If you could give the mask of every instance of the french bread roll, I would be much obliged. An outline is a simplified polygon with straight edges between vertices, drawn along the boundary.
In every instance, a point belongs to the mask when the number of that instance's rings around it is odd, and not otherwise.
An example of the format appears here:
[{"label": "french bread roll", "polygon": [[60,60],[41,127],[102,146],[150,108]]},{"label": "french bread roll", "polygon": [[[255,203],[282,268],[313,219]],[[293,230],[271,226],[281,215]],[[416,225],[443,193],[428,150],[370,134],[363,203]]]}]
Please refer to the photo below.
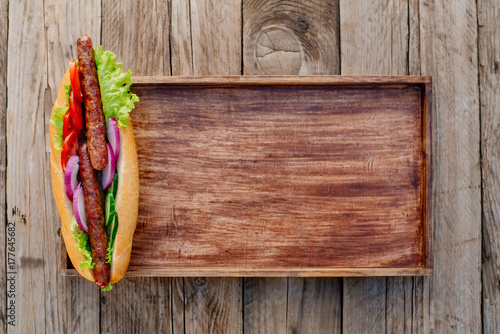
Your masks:
[{"label": "french bread roll", "polygon": [[[124,276],[128,268],[132,247],[132,242],[137,222],[139,195],[139,181],[138,160],[132,124],[130,120],[126,129],[119,129],[120,135],[120,154],[116,165],[118,176],[118,184],[115,208],[118,218],[118,228],[114,245],[113,258],[111,262],[111,276],[110,283],[116,283]],[[67,251],[73,265],[80,274],[90,281],[94,281],[92,269],[81,269],[80,264],[83,260],[82,254],[78,251],[71,227],[71,219],[73,215],[73,205],[65,193],[64,174],[61,165],[61,152],[55,148],[54,136],[57,131],[56,126],[50,123],[50,142],[51,150],[50,157],[52,181],[52,187],[56,204],[61,218],[61,230]],[[69,70],[63,77],[58,91],[58,95],[52,110],[51,118],[57,107],[66,107],[66,101],[64,85],[70,83]]]}]

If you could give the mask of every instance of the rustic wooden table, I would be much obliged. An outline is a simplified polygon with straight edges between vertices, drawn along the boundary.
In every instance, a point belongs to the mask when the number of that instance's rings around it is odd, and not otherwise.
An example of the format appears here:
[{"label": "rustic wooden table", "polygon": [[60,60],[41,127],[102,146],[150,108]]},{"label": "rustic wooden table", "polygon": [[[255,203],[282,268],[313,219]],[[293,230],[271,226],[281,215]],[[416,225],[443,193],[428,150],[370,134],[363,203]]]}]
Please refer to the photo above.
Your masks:
[{"label": "rustic wooden table", "polygon": [[[17,333],[128,333],[243,333],[491,333],[500,332],[500,198],[499,194],[500,116],[500,2],[496,0],[435,0],[367,1],[327,0],[295,1],[278,0],[64,1],[0,1],[0,219],[5,227],[0,230],[0,286],[6,288],[0,299],[0,332]],[[433,81],[434,194],[434,275],[430,277],[309,278],[125,278],[108,293],[99,293],[94,284],[78,277],[61,277],[59,221],[50,184],[48,120],[58,86],[69,60],[76,56],[75,39],[86,32],[94,41],[115,52],[134,75],[342,74],[347,75],[432,75]]]}]

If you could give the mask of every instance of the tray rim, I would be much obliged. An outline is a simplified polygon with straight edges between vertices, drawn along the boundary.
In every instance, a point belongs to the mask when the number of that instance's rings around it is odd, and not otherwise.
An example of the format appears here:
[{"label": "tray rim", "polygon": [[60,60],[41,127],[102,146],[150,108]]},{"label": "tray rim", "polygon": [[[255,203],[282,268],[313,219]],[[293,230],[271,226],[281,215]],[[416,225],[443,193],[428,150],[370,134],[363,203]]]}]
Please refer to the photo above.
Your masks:
[{"label": "tray rim", "polygon": [[[355,76],[333,75],[279,76],[251,76],[229,75],[227,76],[132,76],[133,87],[181,86],[246,86],[295,85],[306,86],[311,85],[354,86],[368,86],[417,85],[422,89],[421,110],[422,134],[421,132],[424,176],[422,214],[424,227],[421,239],[423,257],[421,267],[333,267],[311,268],[269,268],[265,269],[239,268],[219,268],[215,269],[202,267],[190,268],[143,268],[139,270],[127,270],[126,277],[194,277],[198,276],[215,277],[354,277],[377,276],[431,276],[433,272],[433,231],[432,186],[433,181],[432,162],[432,76]],[[80,276],[76,269],[68,268],[69,261],[64,242],[61,235],[61,255],[60,272],[61,276]]]}]

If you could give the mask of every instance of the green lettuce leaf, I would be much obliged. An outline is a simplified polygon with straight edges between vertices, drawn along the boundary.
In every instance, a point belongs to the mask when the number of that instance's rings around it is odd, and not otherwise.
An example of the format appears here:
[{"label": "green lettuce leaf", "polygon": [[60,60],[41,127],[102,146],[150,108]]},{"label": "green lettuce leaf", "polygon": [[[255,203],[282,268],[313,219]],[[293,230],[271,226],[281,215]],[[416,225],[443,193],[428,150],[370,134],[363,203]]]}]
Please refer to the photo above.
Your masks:
[{"label": "green lettuce leaf", "polygon": [[114,250],[114,245],[116,237],[118,226],[118,216],[116,212],[115,201],[115,193],[114,191],[117,187],[118,180],[117,173],[115,173],[113,184],[109,189],[106,196],[105,205],[105,223],[107,230],[108,248],[107,246],[106,262],[111,264]]},{"label": "green lettuce leaf", "polygon": [[116,55],[110,51],[103,51],[100,45],[95,51],[95,61],[96,63],[104,115],[106,119],[113,117],[116,118],[119,128],[126,128],[130,119],[129,114],[134,107],[134,103],[140,100],[136,95],[129,92],[132,83],[130,69],[126,74],[122,70],[122,63],[115,61]]},{"label": "green lettuce leaf", "polygon": [[108,286],[102,287],[101,286],[101,291],[110,291],[112,289],[112,285],[110,284],[106,285]]},{"label": "green lettuce leaf", "polygon": [[90,247],[90,243],[88,239],[88,234],[83,232],[78,226],[74,214],[72,217],[72,222],[71,226],[72,226],[73,235],[76,241],[76,246],[79,251],[83,256],[84,260],[80,264],[80,268],[83,269],[89,268],[92,269],[94,268],[94,261],[93,263]]},{"label": "green lettuce leaf", "polygon": [[53,117],[51,117],[50,122],[57,127],[57,132],[58,133],[54,134],[55,148],[60,151],[62,150],[63,138],[63,120],[66,113],[69,108],[69,96],[71,88],[71,84],[66,84],[64,85],[66,100],[66,107],[59,107],[55,109]]}]

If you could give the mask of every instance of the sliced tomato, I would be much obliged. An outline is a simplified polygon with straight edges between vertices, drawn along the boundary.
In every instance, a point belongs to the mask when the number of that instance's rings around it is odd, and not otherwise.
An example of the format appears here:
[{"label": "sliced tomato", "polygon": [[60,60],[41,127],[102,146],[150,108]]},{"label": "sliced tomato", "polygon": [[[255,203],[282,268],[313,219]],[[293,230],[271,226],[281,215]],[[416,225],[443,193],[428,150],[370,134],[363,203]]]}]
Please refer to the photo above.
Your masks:
[{"label": "sliced tomato", "polygon": [[70,79],[72,90],[74,92],[76,100],[80,103],[82,103],[83,99],[80,81],[79,74],[79,70],[76,61],[72,60],[71,60],[69,65]]},{"label": "sliced tomato", "polygon": [[82,103],[76,101],[75,95],[73,91],[70,92],[69,101],[69,110],[72,123],[75,129],[79,131],[83,129]]},{"label": "sliced tomato", "polygon": [[69,110],[68,110],[65,115],[63,121],[63,138],[65,139],[68,135],[71,130],[74,129],[73,123]]},{"label": "sliced tomato", "polygon": [[69,131],[68,135],[64,140],[62,147],[61,158],[61,164],[63,171],[65,171],[66,165],[69,159],[72,155],[76,155],[78,150],[79,144],[78,137],[78,133],[79,132],[74,129],[73,129]]}]

